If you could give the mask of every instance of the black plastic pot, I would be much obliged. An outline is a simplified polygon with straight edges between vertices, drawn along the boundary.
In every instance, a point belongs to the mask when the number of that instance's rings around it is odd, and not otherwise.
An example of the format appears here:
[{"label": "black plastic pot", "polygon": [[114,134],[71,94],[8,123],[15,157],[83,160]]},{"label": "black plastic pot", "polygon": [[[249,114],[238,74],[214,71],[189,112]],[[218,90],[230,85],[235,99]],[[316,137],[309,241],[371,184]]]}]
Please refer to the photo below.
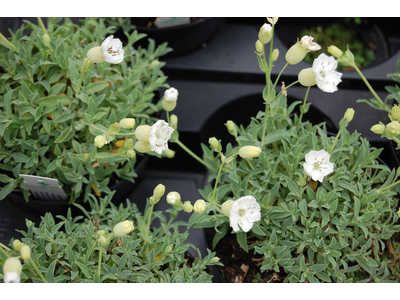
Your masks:
[{"label": "black plastic pot", "polygon": [[[80,209],[73,205],[68,203],[68,201],[48,201],[41,199],[37,199],[32,196],[27,203],[21,194],[11,193],[4,201],[8,201],[18,210],[38,216],[43,216],[47,211],[55,215],[66,215],[70,207],[73,216],[82,215]],[[144,155],[138,162],[135,168],[135,171],[138,175],[134,183],[127,180],[121,180],[109,188],[113,191],[116,191],[113,197],[112,202],[116,205],[118,205],[125,200],[134,189],[138,180],[143,176],[149,157]],[[74,202],[81,205],[87,209],[89,209],[89,203],[85,203],[81,197]]]},{"label": "black plastic pot", "polygon": [[[148,38],[155,40],[157,46],[165,42],[168,42],[168,46],[174,50],[166,55],[169,56],[173,56],[182,54],[201,47],[205,43],[210,40],[215,33],[222,27],[226,18],[210,17],[200,19],[188,24],[162,28],[149,28],[141,26],[137,26],[137,30],[141,33],[146,33],[147,38],[140,40],[137,44],[147,48],[148,43],[147,37]],[[135,18],[131,18],[133,25]]]},{"label": "black plastic pot", "polygon": [[[353,29],[361,40],[363,40],[365,47],[374,51],[376,59],[366,67],[371,67],[379,64],[390,58],[391,54],[387,39],[385,35],[380,28],[374,21],[374,18],[362,18],[361,24],[357,25],[354,23],[346,23],[344,18],[283,18],[279,20],[279,26],[276,27],[277,36],[287,48],[290,48],[297,40],[301,38],[300,34],[302,30],[318,25],[323,26],[329,25],[335,23],[343,24],[350,29]],[[336,41],[332,41],[333,45]]]}]

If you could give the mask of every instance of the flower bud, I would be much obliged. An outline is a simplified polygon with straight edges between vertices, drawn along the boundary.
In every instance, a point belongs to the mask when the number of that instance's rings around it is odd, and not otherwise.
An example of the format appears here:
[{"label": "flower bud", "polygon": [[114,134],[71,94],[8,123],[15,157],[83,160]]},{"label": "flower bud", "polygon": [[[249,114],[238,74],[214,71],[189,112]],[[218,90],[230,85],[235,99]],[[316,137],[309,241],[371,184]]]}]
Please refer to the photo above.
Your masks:
[{"label": "flower bud", "polygon": [[266,44],[269,43],[272,37],[272,26],[268,24],[264,23],[264,24],[260,29],[258,36],[258,38],[262,44]]},{"label": "flower bud", "polygon": [[271,57],[272,61],[276,61],[278,59],[279,55],[279,51],[278,49],[274,49],[271,54]]},{"label": "flower bud", "polygon": [[135,146],[135,150],[141,153],[151,152],[151,148],[149,142],[145,142],[139,141],[137,142],[136,142]]},{"label": "flower bud", "polygon": [[132,159],[136,157],[136,152],[132,149],[131,149],[127,151],[127,156]]},{"label": "flower bud", "polygon": [[279,17],[267,17],[268,22],[272,24],[276,24],[278,21]]},{"label": "flower bud", "polygon": [[400,121],[400,108],[396,105],[394,105],[391,110],[391,117],[393,120]]},{"label": "flower bud", "polygon": [[168,245],[165,249],[164,253],[167,254],[171,253],[173,249],[173,246],[172,245]]},{"label": "flower bud", "polygon": [[389,136],[397,137],[400,133],[400,123],[397,121],[393,121],[386,125],[386,134]]},{"label": "flower bud", "polygon": [[106,238],[104,236],[100,236],[98,240],[98,243],[99,245],[104,247],[107,246],[108,242]]},{"label": "flower bud", "polygon": [[100,63],[105,61],[105,58],[102,51],[101,46],[97,46],[90,49],[87,53],[87,57],[91,62],[96,63]]},{"label": "flower bud", "polygon": [[178,123],[178,117],[174,114],[173,113],[170,117],[170,125],[173,129],[177,129]]},{"label": "flower bud", "polygon": [[150,64],[150,69],[152,70],[161,63],[159,61],[158,59],[155,60],[153,60]]},{"label": "flower bud", "polygon": [[19,240],[17,239],[13,241],[13,245],[12,243],[14,249],[18,251],[20,251],[22,246],[26,245]]},{"label": "flower bud", "polygon": [[175,151],[170,149],[166,150],[165,149],[162,153],[163,156],[170,159],[174,158],[175,154]]},{"label": "flower bud", "polygon": [[20,281],[20,276],[22,271],[22,267],[21,263],[19,259],[14,257],[10,257],[4,262],[3,269],[4,278],[3,279],[4,283],[19,283]]},{"label": "flower bud", "polygon": [[221,152],[222,148],[222,147],[219,141],[214,137],[210,138],[209,139],[209,143],[211,147],[212,147],[214,151],[219,152]]},{"label": "flower bud", "polygon": [[197,199],[193,207],[195,213],[201,213],[205,211],[206,207],[206,202],[202,199]]},{"label": "flower bud", "polygon": [[224,202],[221,206],[222,213],[226,216],[229,217],[230,213],[229,214],[230,210],[230,209],[234,201],[232,200],[228,200]]},{"label": "flower bud", "polygon": [[188,213],[191,213],[193,210],[193,206],[190,201],[185,201],[183,205],[183,210]]},{"label": "flower bud", "polygon": [[141,125],[137,127],[135,131],[135,135],[138,140],[144,142],[148,142],[149,140],[149,135],[151,127],[150,125]]},{"label": "flower bud", "polygon": [[333,45],[329,46],[327,48],[328,53],[329,53],[336,58],[340,58],[343,54],[343,52],[337,47]]},{"label": "flower bud", "polygon": [[159,199],[164,196],[165,190],[165,186],[162,184],[158,184],[154,190],[153,191],[153,197],[157,198],[155,199]]},{"label": "flower bud", "polygon": [[385,130],[385,125],[381,124],[377,124],[375,125],[374,125],[371,127],[371,131],[375,133],[376,134],[383,134]]},{"label": "flower bud", "polygon": [[100,237],[101,236],[105,236],[105,232],[106,234],[105,230],[98,230],[97,232],[97,236]]},{"label": "flower bud", "polygon": [[99,148],[102,148],[106,143],[107,145],[106,137],[105,139],[104,135],[99,135],[95,137],[94,142],[95,146]]},{"label": "flower bud", "polygon": [[312,68],[307,68],[302,70],[301,70],[298,75],[298,80],[300,84],[307,87],[312,86],[316,84],[315,76],[312,70]]},{"label": "flower bud", "polygon": [[84,73],[89,69],[91,62],[88,58],[85,58],[83,61],[83,63],[81,67],[81,73]]},{"label": "flower bud", "polygon": [[220,260],[220,258],[215,256],[215,257],[212,258],[210,262],[211,263],[218,263]]},{"label": "flower bud", "polygon": [[120,127],[126,129],[130,129],[134,127],[135,125],[135,119],[133,118],[126,118],[122,119],[119,123]]},{"label": "flower bud", "polygon": [[49,47],[50,45],[50,38],[48,34],[46,33],[47,34],[43,34],[42,37],[42,43],[45,45],[43,46]]},{"label": "flower bud", "polygon": [[25,261],[30,259],[31,257],[31,250],[29,246],[25,245],[21,247],[21,256],[24,261],[25,259]]},{"label": "flower bud", "polygon": [[169,203],[171,205],[176,205],[181,201],[181,197],[179,193],[177,192],[169,192],[166,197],[167,203]]},{"label": "flower bud", "polygon": [[262,43],[261,44],[260,40],[257,40],[255,44],[255,48],[257,53],[262,53],[263,51],[263,47],[264,47]]},{"label": "flower bud", "polygon": [[347,123],[350,123],[352,120],[354,116],[355,112],[353,108],[348,108],[345,113],[344,116],[345,119],[347,119]]},{"label": "flower bud", "polygon": [[129,138],[125,140],[124,146],[128,148],[129,149],[133,147],[133,139]]},{"label": "flower bud", "polygon": [[256,146],[244,146],[239,149],[239,156],[246,159],[251,158],[255,158],[259,156],[261,152],[261,148],[260,148]]},{"label": "flower bud", "polygon": [[122,222],[121,222],[116,225],[115,226],[113,229],[114,234],[117,236],[123,236],[128,234],[134,230],[133,222],[127,220]]}]

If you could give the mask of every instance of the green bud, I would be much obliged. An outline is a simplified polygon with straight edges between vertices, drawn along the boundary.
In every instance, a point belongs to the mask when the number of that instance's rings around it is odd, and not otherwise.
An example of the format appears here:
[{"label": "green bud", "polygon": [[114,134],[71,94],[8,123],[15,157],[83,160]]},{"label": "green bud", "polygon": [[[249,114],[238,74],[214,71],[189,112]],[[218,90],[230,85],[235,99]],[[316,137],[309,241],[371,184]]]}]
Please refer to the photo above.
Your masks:
[{"label": "green bud", "polygon": [[224,202],[221,206],[222,213],[226,216],[229,217],[230,213],[230,209],[234,201],[232,200],[228,200]]},{"label": "green bud", "polygon": [[104,237],[106,236],[100,236],[98,240],[98,243],[99,245],[104,247],[107,246],[108,242],[108,240]]},{"label": "green bud", "polygon": [[210,262],[211,263],[218,263],[220,260],[220,258],[215,256],[215,257],[212,258]]},{"label": "green bud", "polygon": [[25,245],[21,247],[21,258],[26,261],[27,259],[28,261],[31,257],[31,250],[29,246]]},{"label": "green bud", "polygon": [[131,149],[133,146],[133,139],[129,138],[125,140],[124,146],[129,149]]},{"label": "green bud", "polygon": [[173,113],[170,117],[170,125],[173,129],[177,129],[178,123],[178,117],[174,114]]},{"label": "green bud", "polygon": [[127,156],[132,159],[136,157],[136,152],[133,150],[131,149],[127,151]]},{"label": "green bud", "polygon": [[260,148],[256,146],[244,146],[239,149],[239,156],[246,159],[253,158],[255,158],[259,156],[261,152],[261,148]]},{"label": "green bud", "polygon": [[119,126],[122,128],[126,129],[130,129],[134,127],[135,125],[135,119],[133,118],[126,118],[122,119],[119,123]]},{"label": "green bud", "polygon": [[188,213],[191,213],[193,210],[193,206],[190,201],[185,201],[183,205],[183,210]]},{"label": "green bud", "polygon": [[99,135],[95,137],[94,142],[95,146],[99,148],[102,148],[106,143],[107,145],[107,141],[105,137],[103,136],[105,135]]},{"label": "green bud", "polygon": [[171,245],[169,245],[165,248],[164,253],[167,254],[168,254],[172,252],[173,248],[173,246]]},{"label": "green bud", "polygon": [[18,251],[20,251],[22,247],[23,246],[26,244],[22,243],[21,242],[21,241],[17,239],[13,241],[13,245],[12,243],[14,249]]},{"label": "green bud", "polygon": [[345,120],[346,118],[348,123],[350,123],[351,122],[353,118],[355,113],[354,109],[350,108],[348,108],[345,113],[344,116]]},{"label": "green bud", "polygon": [[386,134],[389,136],[395,137],[399,135],[400,133],[400,123],[397,121],[393,121],[386,125]]},{"label": "green bud", "polygon": [[153,192],[153,196],[154,198],[159,199],[164,195],[165,191],[165,186],[162,184],[158,184],[154,190]]},{"label": "green bud", "polygon": [[222,150],[222,146],[218,140],[214,137],[210,137],[212,138],[209,138],[209,143],[211,147],[212,147],[214,151],[219,152],[223,151]]},{"label": "green bud", "polygon": [[43,46],[49,47],[50,45],[50,38],[48,34],[43,34],[42,37],[42,43],[45,45]]},{"label": "green bud", "polygon": [[256,52],[262,54],[263,50],[263,46],[264,47],[260,40],[256,40],[258,41],[255,43],[255,46]]},{"label": "green bud", "polygon": [[168,101],[164,99],[163,98],[162,105],[164,110],[168,112],[174,110],[177,104],[177,101]]},{"label": "green bud", "polygon": [[333,45],[332,45],[327,48],[328,53],[329,53],[336,58],[340,58],[343,54],[343,52],[337,47]]},{"label": "green bud", "polygon": [[83,61],[83,63],[81,67],[81,73],[84,73],[89,69],[91,62],[88,58],[85,58]]},{"label": "green bud", "polygon": [[375,133],[376,134],[383,134],[385,130],[385,125],[381,124],[377,124],[371,127],[371,131]]},{"label": "green bud", "polygon": [[279,51],[278,49],[274,49],[271,54],[271,57],[272,61],[276,61],[278,59],[279,55]]},{"label": "green bud", "polygon": [[201,213],[205,211],[206,207],[206,202],[202,199],[197,199],[195,203],[193,208],[195,213]]},{"label": "green bud", "polygon": [[391,111],[390,115],[392,120],[400,121],[400,108],[396,105],[394,105],[391,110]]},{"label": "green bud", "polygon": [[150,125],[141,125],[137,127],[135,131],[135,135],[138,140],[144,142],[148,142],[149,140],[149,134],[151,127]]},{"label": "green bud", "polygon": [[312,68],[307,68],[302,70],[301,70],[298,75],[298,80],[300,84],[307,87],[312,86],[316,84],[315,76],[312,70]]},{"label": "green bud", "polygon": [[258,38],[262,44],[266,44],[269,43],[272,37],[272,26],[269,24],[264,23],[262,27],[260,29],[258,36]]}]

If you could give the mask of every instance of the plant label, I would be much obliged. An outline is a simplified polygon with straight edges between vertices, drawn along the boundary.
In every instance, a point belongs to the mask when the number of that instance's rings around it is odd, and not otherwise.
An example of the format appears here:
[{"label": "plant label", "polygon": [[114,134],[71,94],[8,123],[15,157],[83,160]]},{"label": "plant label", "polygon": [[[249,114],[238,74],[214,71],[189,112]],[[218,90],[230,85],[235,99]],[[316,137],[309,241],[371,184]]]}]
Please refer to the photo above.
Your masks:
[{"label": "plant label", "polygon": [[50,178],[38,176],[30,175],[19,174],[19,176],[23,178],[25,183],[28,187],[30,191],[34,196],[35,198],[46,201],[55,201],[53,202],[62,201],[67,201],[67,196],[62,188],[59,184],[57,179]]}]

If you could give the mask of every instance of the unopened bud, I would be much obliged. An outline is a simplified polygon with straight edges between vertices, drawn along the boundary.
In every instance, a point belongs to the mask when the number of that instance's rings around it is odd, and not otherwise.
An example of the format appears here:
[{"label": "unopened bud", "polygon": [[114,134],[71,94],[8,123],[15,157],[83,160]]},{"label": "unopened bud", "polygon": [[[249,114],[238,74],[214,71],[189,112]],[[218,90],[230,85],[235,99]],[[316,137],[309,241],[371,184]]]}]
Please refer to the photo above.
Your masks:
[{"label": "unopened bud", "polygon": [[120,127],[126,129],[130,129],[134,127],[135,125],[135,119],[133,118],[126,118],[122,119],[119,123]]},{"label": "unopened bud", "polygon": [[183,210],[188,213],[191,213],[193,210],[193,206],[190,201],[185,201],[183,205]]},{"label": "unopened bud", "polygon": [[103,136],[105,135],[99,135],[95,137],[94,142],[95,146],[99,148],[102,148],[106,143],[107,145],[107,141],[105,137]]},{"label": "unopened bud", "polygon": [[264,47],[260,40],[257,40],[255,44],[255,46],[256,52],[261,54],[263,51],[263,47]]},{"label": "unopened bud", "polygon": [[100,237],[101,236],[105,236],[105,232],[106,234],[105,230],[98,230],[97,232],[97,236]]},{"label": "unopened bud", "polygon": [[220,260],[220,258],[215,256],[215,257],[212,258],[210,262],[211,263],[218,263]]},{"label": "unopened bud", "polygon": [[211,147],[212,147],[214,151],[219,152],[223,151],[222,150],[222,146],[218,140],[214,137],[210,137],[212,138],[209,138],[209,143]]},{"label": "unopened bud", "polygon": [[278,59],[279,55],[279,51],[278,49],[274,49],[271,54],[271,57],[272,61],[276,61]]},{"label": "unopened bud", "polygon": [[175,154],[175,151],[170,149],[166,150],[165,149],[162,153],[162,156],[170,159],[174,158]]},{"label": "unopened bud", "polygon": [[400,133],[400,123],[397,121],[393,121],[386,125],[386,134],[389,136],[395,137],[399,135]]},{"label": "unopened bud", "polygon": [[375,125],[374,125],[371,127],[371,131],[375,133],[376,134],[383,134],[385,130],[385,125],[381,124],[377,124]]},{"label": "unopened bud", "polygon": [[84,73],[89,69],[91,62],[88,58],[85,58],[83,61],[81,68],[81,73]]},{"label": "unopened bud", "polygon": [[99,245],[104,247],[107,246],[108,242],[106,238],[104,237],[106,236],[100,236],[98,240],[98,243]]},{"label": "unopened bud", "polygon": [[168,204],[175,206],[173,205],[177,205],[181,200],[181,197],[179,193],[174,191],[175,192],[169,192],[166,197],[167,203],[170,203]]},{"label": "unopened bud", "polygon": [[42,36],[42,43],[45,45],[43,46],[49,47],[50,45],[50,38],[48,34],[47,33],[43,35]]},{"label": "unopened bud", "polygon": [[137,127],[135,131],[135,135],[138,140],[144,142],[148,142],[149,140],[149,135],[151,127],[150,125],[141,125]]},{"label": "unopened bud", "polygon": [[392,120],[400,121],[400,108],[396,105],[394,105],[391,110],[391,113],[390,113]]},{"label": "unopened bud", "polygon": [[258,38],[262,44],[266,44],[269,43],[272,37],[272,26],[269,24],[264,23],[264,24],[260,29],[258,36]]},{"label": "unopened bud", "polygon": [[132,149],[131,149],[127,151],[127,156],[132,159],[136,157],[136,152]]},{"label": "unopened bud", "polygon": [[17,239],[13,241],[13,245],[12,243],[14,249],[18,251],[20,251],[22,246],[26,245],[19,240]]},{"label": "unopened bud", "polygon": [[173,249],[173,246],[172,245],[168,245],[165,249],[165,252],[163,253],[167,254],[171,253]]},{"label": "unopened bud", "polygon": [[329,53],[336,58],[340,58],[343,54],[343,53],[337,46],[331,45],[332,46],[328,46],[327,49],[328,53]]},{"label": "unopened bud", "polygon": [[159,199],[164,196],[165,190],[165,186],[162,184],[158,184],[154,190],[153,191],[153,196],[158,199]]},{"label": "unopened bud", "polygon": [[201,213],[205,211],[206,207],[206,202],[202,199],[197,199],[193,207],[195,213]]},{"label": "unopened bud", "polygon": [[20,281],[20,277],[22,270],[22,265],[19,259],[14,257],[9,257],[4,263],[3,268],[3,272],[4,276],[3,281],[5,283],[19,283]]},{"label": "unopened bud", "polygon": [[178,117],[174,114],[173,113],[170,117],[170,125],[173,129],[177,129],[178,123]]},{"label": "unopened bud", "polygon": [[345,119],[347,119],[347,123],[350,123],[352,120],[354,116],[355,112],[353,108],[348,108],[345,113],[344,116]]},{"label": "unopened bud", "polygon": [[31,257],[31,250],[29,246],[25,245],[21,247],[21,258],[26,261],[27,259],[28,261]]},{"label": "unopened bud", "polygon": [[261,148],[260,148],[256,146],[244,146],[239,149],[239,156],[246,159],[253,158],[255,158],[259,156],[261,152]]},{"label": "unopened bud", "polygon": [[128,234],[134,230],[133,222],[127,220],[122,222],[121,222],[116,225],[115,226],[113,229],[114,234],[117,236],[123,236]]}]

